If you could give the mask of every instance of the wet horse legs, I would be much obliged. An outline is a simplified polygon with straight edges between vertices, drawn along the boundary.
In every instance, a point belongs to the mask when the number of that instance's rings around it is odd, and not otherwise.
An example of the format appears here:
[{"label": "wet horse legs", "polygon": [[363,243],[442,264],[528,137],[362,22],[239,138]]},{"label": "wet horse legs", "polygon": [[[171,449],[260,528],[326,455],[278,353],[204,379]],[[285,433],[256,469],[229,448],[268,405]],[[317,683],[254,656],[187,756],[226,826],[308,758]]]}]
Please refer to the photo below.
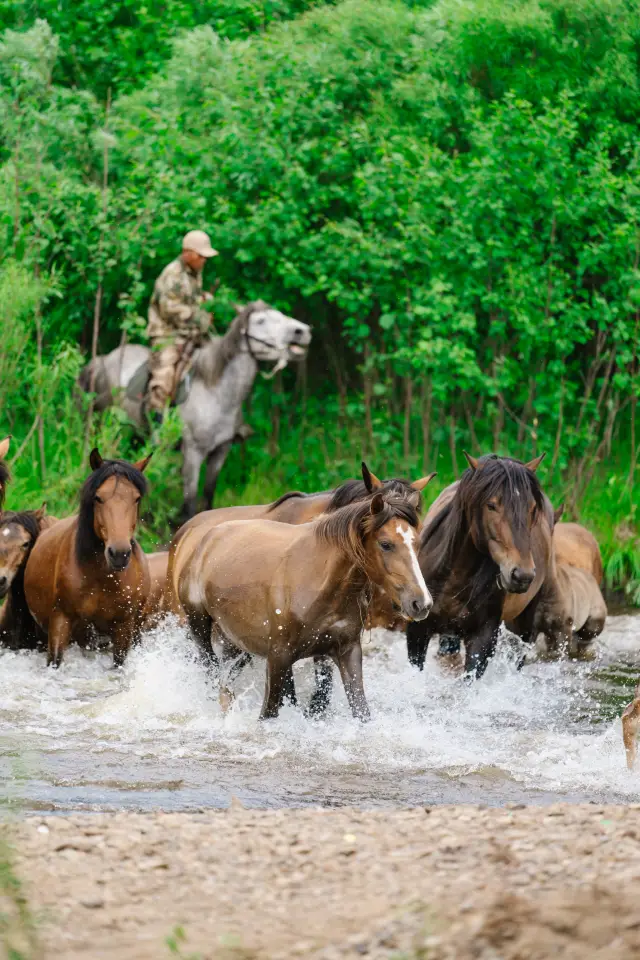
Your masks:
[{"label": "wet horse legs", "polygon": [[260,719],[268,719],[277,717],[284,700],[289,685],[289,679],[292,675],[292,661],[290,655],[273,651],[268,655],[264,699]]},{"label": "wet horse legs", "polygon": [[362,649],[359,641],[340,651],[335,657],[340,672],[348,702],[354,717],[363,721],[370,721],[370,713],[364,690],[362,672]]},{"label": "wet horse legs", "polygon": [[71,623],[67,617],[59,611],[54,611],[50,619],[48,627],[48,645],[47,666],[52,666],[57,669],[61,665],[65,649],[68,645],[71,633]]}]

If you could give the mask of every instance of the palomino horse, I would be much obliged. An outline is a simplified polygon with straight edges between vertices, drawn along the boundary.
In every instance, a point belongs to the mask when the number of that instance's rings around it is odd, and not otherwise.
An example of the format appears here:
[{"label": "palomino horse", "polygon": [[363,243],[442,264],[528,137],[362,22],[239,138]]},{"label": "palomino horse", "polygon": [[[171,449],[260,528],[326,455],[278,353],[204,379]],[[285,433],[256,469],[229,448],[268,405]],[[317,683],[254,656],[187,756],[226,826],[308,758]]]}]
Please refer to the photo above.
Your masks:
[{"label": "palomino horse", "polygon": [[4,599],[4,604],[0,613],[0,644],[13,649],[34,649],[42,637],[28,609],[24,592],[24,572],[33,547],[41,532],[56,523],[56,518],[46,516],[46,507],[44,503],[41,508],[35,511],[15,512],[6,512],[0,515],[0,600]]},{"label": "palomino horse", "polygon": [[9,469],[5,461],[5,459],[9,450],[11,437],[7,436],[2,440],[0,440],[0,511],[2,508],[6,493],[6,487],[10,479],[10,474]]},{"label": "palomino horse", "polygon": [[591,574],[598,586],[602,583],[604,573],[602,560],[599,545],[593,534],[580,524],[572,522],[559,522],[564,507],[560,507],[555,513],[556,523],[554,527],[553,538],[554,551],[557,562],[565,564],[585,571]]},{"label": "palomino horse", "polygon": [[144,624],[146,628],[154,627],[159,622],[166,610],[166,586],[168,559],[169,555],[167,551],[146,554],[150,578],[150,589],[144,609]]},{"label": "palomino horse", "polygon": [[491,455],[476,459],[465,453],[469,466],[460,480],[446,488],[430,509],[422,531],[419,554],[421,569],[434,597],[434,608],[427,624],[409,624],[407,631],[409,660],[422,670],[430,637],[444,631],[465,640],[466,675],[482,676],[494,651],[501,621],[517,621],[537,594],[545,578],[551,551],[552,511],[534,474],[542,456],[526,464],[513,459]]},{"label": "palomino horse", "polygon": [[90,455],[91,474],[81,490],[79,515],[58,522],[38,538],[29,558],[25,573],[25,593],[29,609],[37,624],[48,636],[48,664],[59,668],[68,642],[74,638],[84,639],[89,629],[112,637],[115,666],[121,665],[132,642],[137,639],[150,589],[150,577],[146,557],[134,538],[139,520],[139,504],[147,488],[143,473],[150,456],[133,465],[121,460],[104,460],[95,448]]},{"label": "palomino horse", "polygon": [[566,645],[570,656],[581,656],[604,628],[607,614],[607,607],[597,582],[591,573],[580,568],[556,561],[554,573],[545,582],[534,620],[534,638],[544,633],[548,651],[554,653]]},{"label": "palomino horse", "polygon": [[[280,312],[262,301],[256,301],[238,309],[238,314],[223,336],[208,340],[194,355],[191,388],[187,397],[179,406],[183,427],[182,449],[184,502],[182,512],[184,520],[196,514],[199,476],[202,463],[206,461],[205,500],[208,507],[212,506],[218,476],[242,421],[242,405],[251,391],[261,362],[272,363],[280,370],[290,362],[299,362],[306,356],[311,339],[311,331],[309,326]],[[82,371],[79,382],[83,389],[90,390],[92,383],[98,396],[96,406],[99,410],[114,402],[114,391],[124,390],[150,354],[146,347],[131,343],[97,359],[94,373],[90,364]],[[124,395],[116,398],[135,423],[144,424],[141,398],[133,400]]]},{"label": "palomino horse", "polygon": [[235,655],[238,649],[267,659],[267,678],[261,719],[277,716],[286,693],[294,661],[319,654],[331,656],[338,665],[353,716],[365,720],[370,717],[363,686],[360,636],[371,583],[385,591],[407,619],[421,620],[428,615],[432,601],[419,568],[414,547],[418,519],[415,509],[405,500],[378,495],[344,507],[313,522],[296,526],[265,520],[231,521],[212,528],[200,543],[178,586],[179,600],[187,615],[209,625],[211,640],[230,646]]}]

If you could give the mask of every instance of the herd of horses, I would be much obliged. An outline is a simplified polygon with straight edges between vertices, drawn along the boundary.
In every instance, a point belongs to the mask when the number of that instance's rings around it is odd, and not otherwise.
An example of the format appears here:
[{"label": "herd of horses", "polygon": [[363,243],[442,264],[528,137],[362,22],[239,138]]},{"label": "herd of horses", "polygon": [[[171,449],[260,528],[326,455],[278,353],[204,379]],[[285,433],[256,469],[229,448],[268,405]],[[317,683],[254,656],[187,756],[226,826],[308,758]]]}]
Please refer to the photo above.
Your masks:
[{"label": "herd of horses", "polygon": [[[442,491],[421,521],[423,490],[435,474],[415,480],[380,480],[362,463],[362,480],[349,480],[333,490],[315,493],[288,492],[271,504],[213,509],[195,515],[178,529],[167,551],[145,555],[136,538],[141,502],[148,488],[144,473],[150,456],[135,463],[103,459],[96,448],[90,453],[90,474],[80,492],[78,513],[63,520],[49,517],[44,510],[4,511],[4,498],[10,477],[6,462],[10,438],[0,441],[0,635],[0,644],[11,649],[47,649],[47,664],[59,668],[70,641],[86,645],[101,637],[111,639],[115,666],[121,666],[130,647],[165,616],[177,616],[199,648],[207,666],[219,668],[221,704],[227,708],[233,697],[233,679],[254,656],[266,659],[266,683],[261,718],[276,717],[285,699],[297,703],[292,666],[302,658],[314,658],[316,685],[308,710],[311,715],[322,716],[330,701],[335,663],[354,718],[369,719],[362,669],[361,635],[365,628],[406,626],[408,660],[422,670],[432,636],[464,645],[464,672],[467,679],[481,678],[494,652],[501,624],[530,644],[543,637],[549,654],[583,656],[604,627],[607,611],[600,587],[603,571],[598,543],[582,525],[563,522],[544,492],[536,474],[542,456],[528,463],[491,454],[477,459],[465,453],[468,465],[461,478]],[[635,762],[635,740],[640,717],[640,690],[622,717],[628,766]]]}]

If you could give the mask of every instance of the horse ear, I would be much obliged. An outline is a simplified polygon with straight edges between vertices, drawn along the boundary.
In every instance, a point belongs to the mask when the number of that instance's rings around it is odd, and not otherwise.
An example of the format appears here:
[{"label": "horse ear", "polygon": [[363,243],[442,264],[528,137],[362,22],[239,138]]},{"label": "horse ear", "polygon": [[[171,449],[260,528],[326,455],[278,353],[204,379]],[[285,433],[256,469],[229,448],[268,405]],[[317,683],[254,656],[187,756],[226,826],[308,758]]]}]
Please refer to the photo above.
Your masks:
[{"label": "horse ear", "polygon": [[415,491],[421,492],[436,475],[436,471],[424,477],[412,482],[411,486]]},{"label": "horse ear", "polygon": [[6,457],[10,447],[11,435],[7,436],[7,437],[0,441],[0,459]]},{"label": "horse ear", "polygon": [[563,502],[558,508],[554,510],[554,523],[558,523],[562,517],[564,512],[565,506]]},{"label": "horse ear", "polygon": [[89,458],[89,462],[91,467],[93,471],[97,471],[104,462],[97,448],[93,448],[90,454]]},{"label": "horse ear", "polygon": [[385,504],[384,498],[381,494],[377,493],[373,497],[371,501],[370,510],[371,514],[374,515],[378,514],[383,511]]},{"label": "horse ear", "polygon": [[140,460],[132,465],[139,471],[143,473],[146,468],[153,455],[153,452],[146,457]]},{"label": "horse ear", "polygon": [[38,524],[43,520],[46,514],[46,509],[47,505],[46,501],[42,503],[40,508],[35,511],[35,516]]},{"label": "horse ear", "polygon": [[374,490],[379,489],[383,486],[382,482],[371,472],[363,460],[361,466],[363,479],[366,489],[371,494]]},{"label": "horse ear", "polygon": [[466,450],[463,450],[464,455],[468,463],[470,468],[475,471],[479,469],[482,466],[477,458],[472,457]]},{"label": "horse ear", "polygon": [[547,452],[543,452],[542,454],[525,464],[528,469],[535,473],[540,464],[545,457]]}]

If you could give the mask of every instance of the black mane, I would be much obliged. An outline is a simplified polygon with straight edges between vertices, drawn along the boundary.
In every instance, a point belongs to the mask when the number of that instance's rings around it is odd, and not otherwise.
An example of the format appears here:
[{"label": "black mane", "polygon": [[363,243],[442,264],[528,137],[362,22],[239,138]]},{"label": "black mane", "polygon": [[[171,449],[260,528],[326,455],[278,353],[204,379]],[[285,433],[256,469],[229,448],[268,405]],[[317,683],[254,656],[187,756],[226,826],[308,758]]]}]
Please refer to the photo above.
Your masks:
[{"label": "black mane", "polygon": [[370,492],[362,480],[348,480],[334,490],[331,500],[327,508],[327,512],[331,512],[347,505],[368,499],[374,494],[388,495],[408,501],[417,511],[421,512],[422,502],[421,494],[412,485],[410,481],[396,478],[381,482],[382,486]]},{"label": "black mane", "polygon": [[80,563],[102,549],[102,543],[95,534],[93,522],[94,516],[94,499],[97,491],[107,479],[113,476],[124,479],[133,485],[143,497],[147,491],[147,481],[143,474],[134,465],[122,460],[103,460],[101,464],[86,480],[80,492],[80,505],[76,541],[77,558]]}]

